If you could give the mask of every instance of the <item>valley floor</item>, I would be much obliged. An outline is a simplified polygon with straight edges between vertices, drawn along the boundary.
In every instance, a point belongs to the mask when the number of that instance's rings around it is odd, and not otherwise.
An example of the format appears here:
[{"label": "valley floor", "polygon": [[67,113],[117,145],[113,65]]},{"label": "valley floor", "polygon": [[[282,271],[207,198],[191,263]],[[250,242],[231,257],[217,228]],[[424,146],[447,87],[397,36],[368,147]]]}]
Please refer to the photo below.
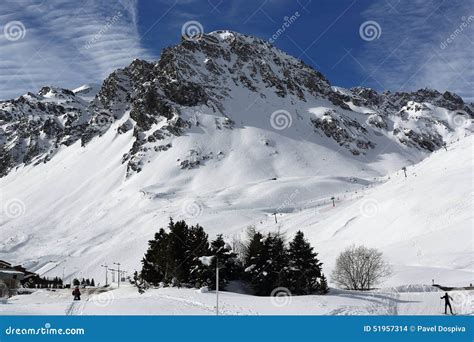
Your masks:
[{"label": "valley floor", "polygon": [[[364,292],[331,289],[330,294],[322,296],[315,295],[287,297],[259,297],[232,292],[219,292],[219,311],[221,315],[437,315],[444,314],[444,303],[440,298],[444,293],[430,286],[412,285]],[[12,297],[4,304],[0,304],[0,315],[215,315],[216,294],[212,292],[203,292],[199,290],[170,288],[151,289],[140,295],[136,288],[128,284],[106,291],[99,289],[84,289],[81,301],[73,302],[70,289],[58,290],[37,290],[31,294]],[[453,309],[456,314],[467,315],[474,315],[474,291],[450,291],[449,293],[453,298]]]}]

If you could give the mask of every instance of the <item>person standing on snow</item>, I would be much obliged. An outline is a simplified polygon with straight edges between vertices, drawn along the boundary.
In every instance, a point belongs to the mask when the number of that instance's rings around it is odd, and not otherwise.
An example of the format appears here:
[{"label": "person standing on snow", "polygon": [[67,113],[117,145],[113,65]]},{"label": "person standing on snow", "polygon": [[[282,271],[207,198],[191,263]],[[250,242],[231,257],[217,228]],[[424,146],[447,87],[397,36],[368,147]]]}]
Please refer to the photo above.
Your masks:
[{"label": "person standing on snow", "polygon": [[447,292],[446,292],[444,296],[439,298],[446,300],[445,301],[445,314],[447,314],[447,309],[449,306],[450,312],[453,315],[452,307],[450,302],[450,298],[452,300],[454,299],[450,296],[449,296]]},{"label": "person standing on snow", "polygon": [[81,294],[78,286],[76,286],[72,293],[73,297],[74,295],[74,300],[80,300],[81,298],[80,299]]}]

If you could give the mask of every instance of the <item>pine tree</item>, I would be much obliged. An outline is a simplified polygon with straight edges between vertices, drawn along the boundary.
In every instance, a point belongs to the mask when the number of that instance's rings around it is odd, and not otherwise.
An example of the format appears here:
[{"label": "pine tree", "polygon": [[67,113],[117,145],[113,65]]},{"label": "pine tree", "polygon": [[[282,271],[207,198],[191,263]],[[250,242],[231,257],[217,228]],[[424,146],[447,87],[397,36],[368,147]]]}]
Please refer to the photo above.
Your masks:
[{"label": "pine tree", "polygon": [[134,271],[132,281],[131,279],[131,284],[136,286],[140,294],[143,294],[148,287],[149,284],[139,275],[137,271]]},{"label": "pine tree", "polygon": [[169,236],[162,227],[157,234],[156,232],[154,239],[148,242],[149,247],[142,261],[143,265],[140,276],[149,283],[153,285],[157,285],[161,282],[166,281],[168,273],[168,246]]},{"label": "pine tree", "polygon": [[288,258],[283,238],[277,234],[268,234],[264,240],[260,250],[255,257],[254,255],[251,269],[247,268],[246,270],[250,275],[250,283],[256,295],[265,296],[270,295],[273,290],[278,287],[286,287],[287,282]]},{"label": "pine tree", "polygon": [[317,258],[317,253],[314,252],[308,241],[305,240],[304,235],[301,231],[298,231],[293,240],[290,242],[288,251],[289,261],[289,289],[293,294],[302,295],[311,294],[319,290],[319,279],[322,277],[321,264]]},{"label": "pine tree", "polygon": [[322,275],[319,282],[317,289],[317,293],[320,294],[327,294],[329,291],[329,286],[328,288],[327,280],[324,274],[322,274]]},{"label": "pine tree", "polygon": [[209,285],[212,273],[210,269],[200,261],[199,257],[210,255],[210,248],[207,234],[204,231],[203,227],[199,225],[193,226],[189,229],[188,241],[189,249],[187,254],[190,261],[190,270],[188,283],[196,287],[200,287],[205,285]]},{"label": "pine tree", "polygon": [[90,280],[88,277],[85,282],[86,287],[87,286],[90,286]]},{"label": "pine tree", "polygon": [[269,269],[269,279],[272,283],[272,284],[266,293],[271,294],[272,290],[278,287],[287,287],[288,259],[288,255],[284,240],[282,236],[278,234],[274,234],[269,236],[267,243],[267,247],[270,251],[270,257],[271,263]]},{"label": "pine tree", "polygon": [[261,253],[263,245],[263,235],[260,233],[255,231],[255,230],[252,226],[247,232],[248,237],[249,241],[246,246],[244,265],[246,268],[251,267],[254,263],[258,255]]},{"label": "pine tree", "polygon": [[94,278],[92,278],[90,284],[90,286],[95,287],[95,283]]},{"label": "pine tree", "polygon": [[170,227],[168,250],[170,265],[172,272],[169,276],[173,284],[180,286],[188,281],[189,277],[189,270],[191,261],[189,258],[189,228],[185,221],[179,221],[175,223],[170,219],[169,229]]},{"label": "pine tree", "polygon": [[238,274],[239,268],[236,258],[236,254],[232,252],[230,246],[226,244],[223,238],[222,234],[219,234],[216,239],[211,242],[210,253],[213,257],[210,267],[210,281],[209,286],[211,289],[215,289],[216,279],[216,271],[215,273],[217,262],[219,266],[219,289],[224,290],[228,284],[229,281],[235,279],[236,275]]}]

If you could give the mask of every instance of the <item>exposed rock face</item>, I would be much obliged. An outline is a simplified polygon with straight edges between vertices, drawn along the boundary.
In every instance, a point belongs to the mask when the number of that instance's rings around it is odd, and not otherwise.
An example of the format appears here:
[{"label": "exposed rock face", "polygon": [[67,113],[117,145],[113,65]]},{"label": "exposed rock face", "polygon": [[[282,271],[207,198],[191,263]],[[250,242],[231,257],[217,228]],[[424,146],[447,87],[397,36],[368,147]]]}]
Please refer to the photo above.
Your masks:
[{"label": "exposed rock face", "polygon": [[[237,118],[232,118],[225,110],[225,101],[233,97],[235,89],[260,97],[264,102],[270,91],[279,99],[304,104],[318,98],[334,106],[321,117],[309,119],[314,129],[355,155],[363,154],[377,146],[370,138],[380,134],[390,134],[405,146],[431,151],[441,147],[444,142],[437,130],[440,126],[453,130],[453,122],[430,114],[438,108],[456,112],[469,121],[473,116],[472,108],[457,95],[446,91],[442,94],[435,90],[422,89],[415,92],[379,93],[371,89],[359,87],[343,92],[335,90],[323,75],[301,61],[284,53],[263,40],[228,31],[217,31],[206,35],[198,40],[184,40],[178,45],[164,49],[159,60],[154,63],[136,59],[127,67],[111,72],[91,102],[85,101],[81,94],[90,94],[90,89],[82,89],[76,93],[67,89],[44,87],[36,94],[29,93],[16,99],[0,102],[0,176],[7,174],[13,167],[23,164],[46,162],[54,155],[60,145],[70,145],[78,141],[84,146],[110,129],[115,121],[120,120],[120,125],[114,126],[118,134],[130,134],[134,137],[129,152],[123,156],[122,162],[127,164],[128,175],[141,171],[144,166],[144,156],[149,153],[162,153],[172,147],[171,140],[200,123],[183,116],[183,109],[202,108],[224,116],[214,121],[218,130],[234,129]],[[184,169],[196,167],[208,158],[221,158],[193,154],[179,165]],[[365,108],[366,116],[354,110],[354,106]]]},{"label": "exposed rock face", "polygon": [[12,166],[23,164],[46,162],[53,156],[60,145],[69,145],[80,139],[83,130],[88,124],[89,114],[87,110],[87,103],[76,97],[74,93],[69,90],[50,87],[43,87],[38,94],[29,93],[12,100],[0,102],[0,139],[1,151],[9,157],[4,156],[0,157],[8,161],[0,172],[4,176]]},{"label": "exposed rock face", "polygon": [[335,111],[329,111],[324,114],[322,118],[318,118],[310,119],[316,129],[323,131],[326,136],[332,138],[341,146],[348,148],[352,154],[357,155],[361,154],[361,150],[366,150],[370,148],[374,148],[375,146],[367,137],[368,130],[356,121],[344,115],[337,115]]}]

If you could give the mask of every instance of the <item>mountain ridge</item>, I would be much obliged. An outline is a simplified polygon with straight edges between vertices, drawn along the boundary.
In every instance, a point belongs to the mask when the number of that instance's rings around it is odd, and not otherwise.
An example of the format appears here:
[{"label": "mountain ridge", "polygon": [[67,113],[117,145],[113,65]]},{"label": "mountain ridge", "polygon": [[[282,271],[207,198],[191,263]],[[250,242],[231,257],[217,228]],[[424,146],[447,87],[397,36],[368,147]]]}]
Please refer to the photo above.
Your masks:
[{"label": "mountain ridge", "polygon": [[[128,111],[129,118],[117,129],[119,134],[133,129],[135,140],[128,156],[124,156],[129,175],[142,169],[143,165],[140,155],[151,149],[161,149],[170,142],[162,145],[155,142],[182,134],[193,125],[193,119],[182,113],[190,108],[203,107],[222,116],[219,120],[222,127],[232,126],[239,118],[231,115],[225,107],[227,99],[235,97],[234,89],[252,94],[256,101],[270,101],[269,96],[288,99],[290,104],[280,109],[294,116],[293,104],[315,99],[327,100],[330,104],[324,116],[310,118],[310,125],[314,126],[316,133],[322,133],[348,149],[356,156],[376,147],[368,136],[367,129],[384,130],[389,129],[388,116],[397,115],[410,121],[412,112],[434,112],[438,107],[450,111],[444,119],[425,116],[421,123],[424,129],[416,130],[404,127],[394,127],[390,133],[400,143],[431,152],[442,147],[447,138],[434,126],[443,125],[447,131],[468,125],[473,116],[472,108],[454,93],[423,89],[413,92],[380,93],[368,88],[356,87],[349,90],[335,87],[319,72],[260,39],[230,31],[215,31],[196,40],[184,39],[178,45],[164,49],[157,62],[149,62],[136,59],[129,66],[112,72],[104,81],[94,98],[89,102],[71,90],[45,86],[36,94],[29,93],[16,99],[0,102],[0,139],[3,156],[0,166],[0,175],[6,175],[11,168],[24,164],[46,162],[52,158],[60,145],[69,145],[80,139],[83,146],[109,128],[111,123],[124,117]],[[347,116],[345,111],[357,112],[359,107],[373,112],[363,121]],[[434,106],[429,109],[424,103]]]}]

